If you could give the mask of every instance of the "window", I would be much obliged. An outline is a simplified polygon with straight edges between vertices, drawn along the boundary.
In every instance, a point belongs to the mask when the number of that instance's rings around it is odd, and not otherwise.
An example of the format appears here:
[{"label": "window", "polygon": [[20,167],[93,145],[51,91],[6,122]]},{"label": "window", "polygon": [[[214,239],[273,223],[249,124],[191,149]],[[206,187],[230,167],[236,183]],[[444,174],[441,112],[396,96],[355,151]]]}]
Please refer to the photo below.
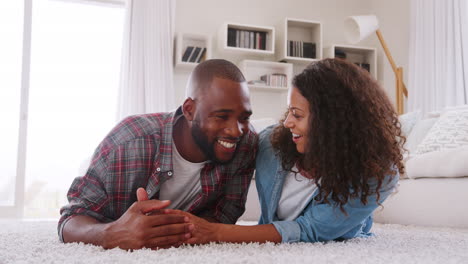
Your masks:
[{"label": "window", "polygon": [[21,74],[23,21],[23,11],[24,7],[22,1],[5,1],[0,9],[0,33],[1,37],[0,46],[0,109],[2,145],[0,149],[0,173],[1,177],[0,186],[0,206],[14,206],[15,188],[17,160],[18,140],[20,108],[21,82]]},{"label": "window", "polygon": [[[35,218],[59,218],[59,208],[66,203],[66,193],[72,181],[86,169],[87,163],[95,148],[116,123],[117,100],[119,83],[121,50],[124,21],[124,6],[116,4],[105,4],[105,1],[76,1],[34,0],[32,14],[31,53],[26,164],[24,208],[24,217]],[[1,98],[2,115],[5,108],[11,117],[6,120],[12,123],[8,138],[4,138],[10,149],[1,148],[1,163],[13,165],[7,168],[1,168],[1,175],[8,171],[14,181],[16,170],[16,164],[11,153],[16,152],[17,140],[9,140],[18,135],[19,99],[19,85],[16,80],[10,80],[17,86],[8,90],[8,99]],[[5,68],[11,68],[21,63],[21,53],[5,63],[1,64],[0,73],[3,77]],[[11,188],[11,183],[1,180],[0,193],[4,193],[3,188]],[[0,197],[1,202],[10,202],[14,194],[8,193],[8,197]],[[11,87],[11,85],[0,83],[0,87]],[[15,42],[9,45],[22,47]],[[6,1],[10,4],[22,1]],[[1,12],[9,12],[2,7]],[[13,52],[8,51],[9,55],[14,56]],[[0,13],[0,20],[5,17]],[[4,100],[9,104],[4,107]],[[19,75],[15,72],[9,76]],[[22,13],[19,17],[22,23]]]}]

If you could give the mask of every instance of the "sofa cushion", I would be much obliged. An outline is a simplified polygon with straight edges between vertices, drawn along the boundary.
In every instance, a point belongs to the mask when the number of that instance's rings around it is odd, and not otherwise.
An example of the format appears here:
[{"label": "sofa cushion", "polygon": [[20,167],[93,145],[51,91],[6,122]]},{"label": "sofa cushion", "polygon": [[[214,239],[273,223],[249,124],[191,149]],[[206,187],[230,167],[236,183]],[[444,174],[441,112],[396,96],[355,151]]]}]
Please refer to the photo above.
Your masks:
[{"label": "sofa cushion", "polygon": [[468,108],[460,108],[462,109],[454,110],[444,111],[440,117],[427,134],[421,143],[417,147],[415,154],[421,154],[434,151],[457,148],[463,146],[468,146]]},{"label": "sofa cushion", "polygon": [[408,151],[410,156],[414,155],[416,149],[419,144],[424,138],[428,132],[432,127],[434,125],[438,118],[426,118],[428,119],[423,119],[417,122],[406,139],[405,147]]},{"label": "sofa cushion", "polygon": [[402,135],[406,137],[408,136],[415,125],[421,118],[421,114],[422,116],[420,109],[416,111],[410,112],[399,116],[398,118],[401,125],[401,127]]},{"label": "sofa cushion", "polygon": [[416,155],[406,161],[405,168],[406,166],[406,176],[409,178],[424,178],[431,177],[444,178],[463,177],[468,176],[468,146],[464,146],[456,148],[430,152],[419,155]]}]

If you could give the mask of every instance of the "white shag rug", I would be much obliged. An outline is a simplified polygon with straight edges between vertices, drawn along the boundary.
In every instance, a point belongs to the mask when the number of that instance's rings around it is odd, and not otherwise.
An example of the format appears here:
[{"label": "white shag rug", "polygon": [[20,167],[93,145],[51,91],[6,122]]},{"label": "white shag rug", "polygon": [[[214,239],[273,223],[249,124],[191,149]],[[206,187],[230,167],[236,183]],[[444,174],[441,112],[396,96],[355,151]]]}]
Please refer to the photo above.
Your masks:
[{"label": "white shag rug", "polygon": [[[146,249],[130,252],[118,249],[105,250],[100,247],[75,243],[71,244],[63,244],[59,242],[56,229],[56,222],[48,221],[37,222],[31,221],[0,221],[0,263],[111,263],[240,263],[354,263],[444,263],[468,263],[468,230],[464,229],[432,228],[408,226],[375,224],[373,230],[375,237],[364,239],[354,239],[343,242],[279,244],[268,243],[264,244],[233,244],[227,243],[196,246],[185,246],[155,251]],[[249,222],[240,222],[239,224],[249,225],[255,223]]]}]

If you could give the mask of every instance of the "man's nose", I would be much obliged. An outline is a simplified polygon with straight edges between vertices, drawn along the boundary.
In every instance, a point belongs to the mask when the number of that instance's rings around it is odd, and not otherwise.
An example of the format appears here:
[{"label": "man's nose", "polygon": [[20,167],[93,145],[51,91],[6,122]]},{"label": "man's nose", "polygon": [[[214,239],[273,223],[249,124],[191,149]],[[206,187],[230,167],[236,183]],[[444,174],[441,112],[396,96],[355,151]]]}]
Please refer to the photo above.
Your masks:
[{"label": "man's nose", "polygon": [[240,122],[236,121],[237,122],[232,122],[232,124],[228,127],[226,129],[227,134],[232,137],[238,138],[238,137],[242,136],[242,135],[245,131],[244,132],[243,126]]}]

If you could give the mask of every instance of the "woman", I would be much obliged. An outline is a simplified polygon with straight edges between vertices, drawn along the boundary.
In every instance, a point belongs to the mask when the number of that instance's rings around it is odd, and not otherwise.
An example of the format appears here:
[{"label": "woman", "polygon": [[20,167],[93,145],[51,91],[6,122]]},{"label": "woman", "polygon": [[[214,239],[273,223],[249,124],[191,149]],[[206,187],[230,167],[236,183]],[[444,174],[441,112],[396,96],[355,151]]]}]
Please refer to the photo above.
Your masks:
[{"label": "woman", "polygon": [[[213,241],[236,242],[311,242],[349,239],[356,237],[366,237],[371,235],[372,213],[393,191],[404,168],[402,161],[401,148],[405,140],[401,135],[400,126],[397,115],[385,93],[367,72],[352,64],[340,59],[325,59],[311,64],[293,80],[293,86],[288,95],[288,110],[280,125],[268,128],[260,133],[259,151],[256,162],[256,182],[262,210],[261,218],[258,226],[242,226],[211,223],[188,214],[195,227],[187,243],[198,244]],[[166,213],[186,213],[168,209]]]}]

